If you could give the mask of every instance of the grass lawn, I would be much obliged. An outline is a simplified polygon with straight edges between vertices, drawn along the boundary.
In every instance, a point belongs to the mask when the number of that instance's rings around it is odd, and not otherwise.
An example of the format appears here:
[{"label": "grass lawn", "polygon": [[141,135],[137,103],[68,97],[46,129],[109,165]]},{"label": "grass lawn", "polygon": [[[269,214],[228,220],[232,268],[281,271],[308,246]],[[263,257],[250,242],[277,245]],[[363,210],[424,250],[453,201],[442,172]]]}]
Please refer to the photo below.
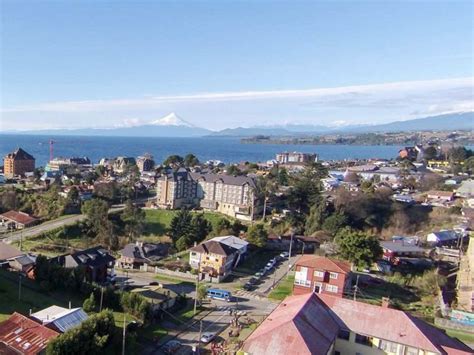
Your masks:
[{"label": "grass lawn", "polygon": [[144,338],[150,341],[154,341],[159,339],[168,334],[168,330],[163,327],[159,324],[152,324],[141,330],[139,336]]},{"label": "grass lawn", "polygon": [[465,343],[472,344],[474,344],[474,333],[470,333],[457,330],[444,329],[449,336],[456,338]]},{"label": "grass lawn", "polygon": [[35,282],[28,279],[22,278],[21,296],[21,300],[18,299],[19,282],[18,281],[18,274],[10,272],[4,270],[0,270],[0,321],[6,319],[15,311],[28,315],[30,309],[35,312],[52,305],[56,305],[64,307],[67,307],[70,300],[73,307],[82,306],[82,299],[76,295],[72,295],[65,293],[48,293],[40,289]]},{"label": "grass lawn", "polygon": [[[115,322],[115,326],[118,328],[124,329],[123,328],[124,318],[124,314],[125,313],[121,312],[114,311],[113,314]],[[128,314],[126,314],[126,324],[136,320],[132,315]]]},{"label": "grass lawn", "polygon": [[287,296],[291,295],[293,287],[294,279],[294,275],[291,275],[286,278],[283,278],[278,284],[273,291],[269,294],[268,298],[275,300],[282,300],[286,298]]},{"label": "grass lawn", "polygon": [[195,283],[194,281],[186,279],[183,279],[175,277],[164,275],[159,275],[161,274],[157,275],[154,278],[165,283],[181,284],[185,284],[194,285]]}]

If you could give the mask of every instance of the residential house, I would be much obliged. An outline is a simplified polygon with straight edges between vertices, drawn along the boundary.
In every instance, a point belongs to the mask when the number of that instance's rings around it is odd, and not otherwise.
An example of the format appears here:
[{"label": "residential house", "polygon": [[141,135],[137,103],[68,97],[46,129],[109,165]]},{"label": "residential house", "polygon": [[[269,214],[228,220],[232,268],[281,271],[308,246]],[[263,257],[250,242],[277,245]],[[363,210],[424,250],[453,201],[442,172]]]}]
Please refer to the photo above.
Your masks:
[{"label": "residential house", "polygon": [[80,325],[84,321],[89,317],[82,308],[76,308],[70,309],[54,305],[42,310],[31,314],[30,317],[35,320],[47,327],[56,331],[56,332],[63,333],[71,329]]},{"label": "residential house", "polygon": [[448,202],[453,201],[454,197],[454,193],[449,191],[431,191],[427,192],[427,199],[436,201],[441,202]]},{"label": "residential house", "polygon": [[12,246],[6,243],[0,242],[0,267],[5,267],[10,268],[23,273],[27,274],[31,271],[35,264],[35,257],[28,255]]},{"label": "residential house", "polygon": [[71,268],[82,267],[85,269],[86,279],[91,282],[97,282],[99,283],[113,280],[115,258],[105,249],[101,246],[95,247],[58,257],[54,260],[66,268]]},{"label": "residential house", "polygon": [[402,242],[404,241],[384,241],[379,244],[383,250],[383,259],[389,261],[393,263],[397,263],[398,258],[403,257],[424,257],[427,251],[423,248],[413,244]]},{"label": "residential house", "polygon": [[416,147],[404,147],[403,149],[399,150],[399,156],[401,159],[416,160],[418,152],[415,148]]},{"label": "residential house", "polygon": [[148,154],[143,155],[145,156],[139,156],[136,161],[136,163],[140,172],[147,172],[153,170],[155,163],[152,156]]},{"label": "residential house", "polygon": [[130,243],[126,245],[123,249],[119,251],[120,257],[116,262],[117,267],[121,268],[130,269],[139,269],[145,265],[158,261],[168,254],[168,246],[165,244],[159,244],[147,243],[136,241],[136,243]]},{"label": "residential house", "polygon": [[454,245],[458,244],[461,238],[464,238],[464,236],[454,230],[440,230],[442,231],[434,232],[428,234],[426,240],[429,244],[438,246],[449,245]]},{"label": "residential house", "polygon": [[24,176],[26,172],[31,172],[35,170],[35,158],[21,148],[16,149],[18,150],[8,154],[4,158],[4,175],[10,178],[16,176]]},{"label": "residential house", "polygon": [[120,174],[125,172],[127,168],[137,164],[136,163],[135,158],[131,157],[118,157],[114,160],[113,165],[113,171]]},{"label": "residential house", "polygon": [[351,266],[348,262],[329,258],[311,255],[304,255],[296,262],[295,269],[295,278],[293,288],[293,294],[298,295],[307,293],[330,294],[342,297],[345,292],[350,291],[352,279]]},{"label": "residential house", "polygon": [[212,238],[211,240],[219,242],[233,248],[237,250],[238,254],[238,258],[235,263],[237,265],[240,261],[244,259],[247,252],[248,244],[250,244],[246,241],[237,237],[230,235],[228,236],[220,236]]},{"label": "residential house", "polygon": [[458,196],[464,198],[473,198],[474,196],[474,180],[470,179],[462,182],[460,186],[457,188],[456,192],[456,196]]},{"label": "residential house", "polygon": [[39,220],[35,218],[24,212],[20,212],[12,210],[0,215],[0,225],[5,226],[10,229],[22,229],[33,226],[39,222]]},{"label": "residential house", "polygon": [[383,307],[326,294],[310,293],[287,297],[261,324],[244,342],[242,349],[244,354],[273,355],[295,354],[330,355],[360,354],[373,355],[381,354],[428,355],[463,355],[472,354],[471,348],[454,338],[449,337],[445,332],[403,311],[390,308],[387,302]]},{"label": "residential house", "polygon": [[147,286],[144,286],[140,288],[134,288],[130,292],[138,294],[142,296],[150,303],[152,311],[156,312],[160,310],[166,310],[174,306],[176,302],[177,293],[169,289],[164,289],[161,285],[156,286],[151,285]]},{"label": "residential house", "polygon": [[190,256],[189,263],[192,268],[198,270],[201,275],[219,281],[227,277],[236,265],[240,258],[239,250],[218,241],[210,240],[202,243],[190,249]]},{"label": "residential house", "polygon": [[0,323],[0,354],[12,355],[16,354],[23,355],[29,355],[44,354],[49,341],[53,339],[59,335],[59,333],[19,313],[15,312],[6,320]]}]

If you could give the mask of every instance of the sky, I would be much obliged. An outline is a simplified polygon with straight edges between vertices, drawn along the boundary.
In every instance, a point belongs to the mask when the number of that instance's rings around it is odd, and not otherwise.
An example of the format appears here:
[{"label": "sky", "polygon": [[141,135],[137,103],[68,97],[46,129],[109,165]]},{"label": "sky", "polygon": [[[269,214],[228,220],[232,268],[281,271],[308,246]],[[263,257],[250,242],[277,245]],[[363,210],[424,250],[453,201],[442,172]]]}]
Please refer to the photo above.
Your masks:
[{"label": "sky", "polygon": [[192,124],[214,130],[244,126],[289,124],[341,125],[381,123],[447,113],[474,110],[474,1],[409,0],[387,1],[330,0],[324,1],[113,1],[91,0],[46,1],[0,0],[0,131],[59,128],[116,127],[145,124],[173,112]]}]

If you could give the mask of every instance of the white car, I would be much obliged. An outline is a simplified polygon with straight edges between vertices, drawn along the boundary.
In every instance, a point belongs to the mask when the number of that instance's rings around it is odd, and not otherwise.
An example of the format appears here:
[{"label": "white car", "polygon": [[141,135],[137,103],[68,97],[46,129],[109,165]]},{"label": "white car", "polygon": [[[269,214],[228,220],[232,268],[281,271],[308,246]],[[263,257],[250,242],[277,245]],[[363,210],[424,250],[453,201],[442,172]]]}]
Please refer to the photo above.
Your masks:
[{"label": "white car", "polygon": [[208,343],[212,341],[215,337],[216,336],[215,333],[207,332],[208,333],[203,333],[201,338],[200,341],[207,344]]},{"label": "white car", "polygon": [[280,257],[284,258],[288,258],[289,257],[289,253],[287,252],[282,252],[280,255]]}]

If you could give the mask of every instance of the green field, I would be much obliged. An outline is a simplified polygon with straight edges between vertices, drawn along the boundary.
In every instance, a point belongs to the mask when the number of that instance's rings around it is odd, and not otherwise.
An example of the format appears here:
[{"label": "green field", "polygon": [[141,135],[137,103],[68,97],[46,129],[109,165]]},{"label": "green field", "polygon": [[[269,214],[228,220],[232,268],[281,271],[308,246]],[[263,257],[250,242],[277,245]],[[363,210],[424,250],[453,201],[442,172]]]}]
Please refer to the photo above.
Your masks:
[{"label": "green field", "polygon": [[275,289],[270,293],[268,297],[269,299],[278,300],[282,300],[286,298],[288,296],[292,294],[294,279],[294,275],[291,275],[286,278],[284,278],[280,281]]},{"label": "green field", "polygon": [[[144,235],[155,236],[162,236],[166,235],[168,229],[174,216],[179,212],[175,210],[146,209],[145,212],[146,219],[145,217],[146,224],[145,228]],[[226,217],[222,215],[217,213],[207,212],[192,212],[195,213],[202,213],[207,220],[211,223],[214,230],[221,219],[226,218],[231,219],[230,217]]]},{"label": "green field", "polygon": [[76,295],[72,295],[65,293],[48,293],[40,289],[36,283],[28,279],[22,278],[21,297],[19,301],[19,283],[18,274],[1,270],[0,271],[0,321],[9,317],[12,313],[16,311],[23,314],[29,314],[29,311],[35,312],[52,305],[56,305],[64,307],[68,307],[69,301],[71,301],[72,307],[77,307],[82,306],[82,299]]}]

